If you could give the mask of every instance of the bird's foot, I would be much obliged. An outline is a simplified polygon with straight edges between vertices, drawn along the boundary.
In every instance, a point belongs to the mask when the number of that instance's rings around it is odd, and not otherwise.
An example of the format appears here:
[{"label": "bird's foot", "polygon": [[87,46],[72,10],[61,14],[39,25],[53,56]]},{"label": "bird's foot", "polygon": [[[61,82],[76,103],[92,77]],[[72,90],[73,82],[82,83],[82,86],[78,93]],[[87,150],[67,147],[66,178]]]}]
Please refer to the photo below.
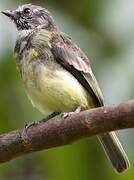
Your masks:
[{"label": "bird's foot", "polygon": [[81,107],[79,105],[74,112],[75,113],[79,113],[81,111]]},{"label": "bird's foot", "polygon": [[25,128],[26,130],[33,126],[34,126],[40,123],[39,121],[35,121],[30,123],[29,123],[25,125]]},{"label": "bird's foot", "polygon": [[51,114],[47,117],[39,121],[36,121],[26,124],[25,127],[26,130],[32,127],[33,126],[37,125],[43,122],[45,122],[59,114],[61,113],[55,112]]},{"label": "bird's foot", "polygon": [[75,113],[79,113],[81,111],[81,107],[79,105],[76,110],[73,112],[65,112],[60,115],[64,118],[66,118]]},{"label": "bird's foot", "polygon": [[45,122],[56,116],[60,114],[59,112],[55,112],[51,114],[45,118],[39,121],[41,124],[41,122]]}]

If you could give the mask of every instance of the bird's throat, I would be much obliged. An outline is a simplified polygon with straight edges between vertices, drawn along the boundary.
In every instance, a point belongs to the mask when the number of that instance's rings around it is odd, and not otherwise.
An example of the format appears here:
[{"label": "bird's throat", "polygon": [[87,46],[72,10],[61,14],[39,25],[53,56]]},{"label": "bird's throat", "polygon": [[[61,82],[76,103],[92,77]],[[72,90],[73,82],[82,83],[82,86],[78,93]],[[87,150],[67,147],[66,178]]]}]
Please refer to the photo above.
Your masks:
[{"label": "bird's throat", "polygon": [[35,31],[31,29],[29,30],[20,30],[18,34],[18,36],[15,47],[14,51],[15,55],[16,58],[18,62],[22,60],[20,59],[22,59],[24,50],[27,49],[29,42],[30,44],[30,39],[31,39],[34,32]]}]

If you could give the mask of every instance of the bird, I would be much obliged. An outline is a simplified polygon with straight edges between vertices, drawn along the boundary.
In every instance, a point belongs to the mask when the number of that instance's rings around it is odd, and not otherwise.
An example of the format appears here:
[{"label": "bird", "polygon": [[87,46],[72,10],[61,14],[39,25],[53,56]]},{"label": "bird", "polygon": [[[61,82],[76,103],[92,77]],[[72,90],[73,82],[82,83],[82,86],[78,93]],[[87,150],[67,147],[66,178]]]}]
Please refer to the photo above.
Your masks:
[{"label": "bird", "polygon": [[[16,59],[16,63],[20,73],[27,95],[31,102],[34,107],[35,107],[46,116],[57,113],[71,112],[87,110],[87,109],[104,106],[104,99],[101,91],[92,70],[90,61],[83,51],[76,44],[68,35],[62,32],[56,24],[54,19],[50,11],[43,7],[37,5],[29,4],[19,5],[15,10],[6,10],[1,12],[12,20],[16,26],[18,31],[18,35],[15,46],[14,50],[14,54]],[[128,158],[124,150],[115,133],[116,132],[106,132],[97,136],[103,148],[108,159],[111,163],[116,172],[121,173],[128,169],[130,165]]]}]

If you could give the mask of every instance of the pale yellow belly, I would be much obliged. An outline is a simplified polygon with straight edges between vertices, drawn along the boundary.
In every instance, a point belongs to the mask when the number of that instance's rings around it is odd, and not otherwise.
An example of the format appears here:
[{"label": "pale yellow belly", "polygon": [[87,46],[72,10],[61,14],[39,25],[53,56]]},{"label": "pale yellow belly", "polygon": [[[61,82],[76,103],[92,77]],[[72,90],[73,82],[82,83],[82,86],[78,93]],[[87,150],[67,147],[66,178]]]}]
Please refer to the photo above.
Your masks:
[{"label": "pale yellow belly", "polygon": [[33,86],[32,79],[31,79],[25,83],[28,96],[32,102],[33,105],[40,111],[48,115],[49,114],[53,112],[65,112],[74,111],[80,105],[82,109],[86,109],[90,107],[90,106],[93,107],[93,103],[92,100],[89,95],[86,91],[74,77],[68,72],[62,69],[60,70],[54,70],[52,71],[42,66],[43,67],[38,67],[38,70],[36,70],[36,76],[33,78],[36,78],[36,86]]}]

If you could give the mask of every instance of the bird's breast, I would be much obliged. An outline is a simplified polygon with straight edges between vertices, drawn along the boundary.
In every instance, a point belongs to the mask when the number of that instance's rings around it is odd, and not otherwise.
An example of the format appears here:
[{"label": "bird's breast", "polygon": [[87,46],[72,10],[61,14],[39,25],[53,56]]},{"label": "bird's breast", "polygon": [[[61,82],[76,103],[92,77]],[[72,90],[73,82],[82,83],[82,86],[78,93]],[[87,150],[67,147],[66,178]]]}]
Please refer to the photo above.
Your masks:
[{"label": "bird's breast", "polygon": [[26,71],[22,73],[22,78],[24,82],[27,94],[31,101],[34,106],[42,112],[45,113],[49,114],[53,112],[66,112],[73,111],[79,106],[83,107],[82,108],[82,109],[86,109],[91,106],[92,107],[93,105],[92,100],[88,93],[87,92],[81,85],[69,72],[65,70],[59,65],[52,61],[50,64],[45,64],[40,61],[35,61],[28,64],[25,64],[24,71]]}]

